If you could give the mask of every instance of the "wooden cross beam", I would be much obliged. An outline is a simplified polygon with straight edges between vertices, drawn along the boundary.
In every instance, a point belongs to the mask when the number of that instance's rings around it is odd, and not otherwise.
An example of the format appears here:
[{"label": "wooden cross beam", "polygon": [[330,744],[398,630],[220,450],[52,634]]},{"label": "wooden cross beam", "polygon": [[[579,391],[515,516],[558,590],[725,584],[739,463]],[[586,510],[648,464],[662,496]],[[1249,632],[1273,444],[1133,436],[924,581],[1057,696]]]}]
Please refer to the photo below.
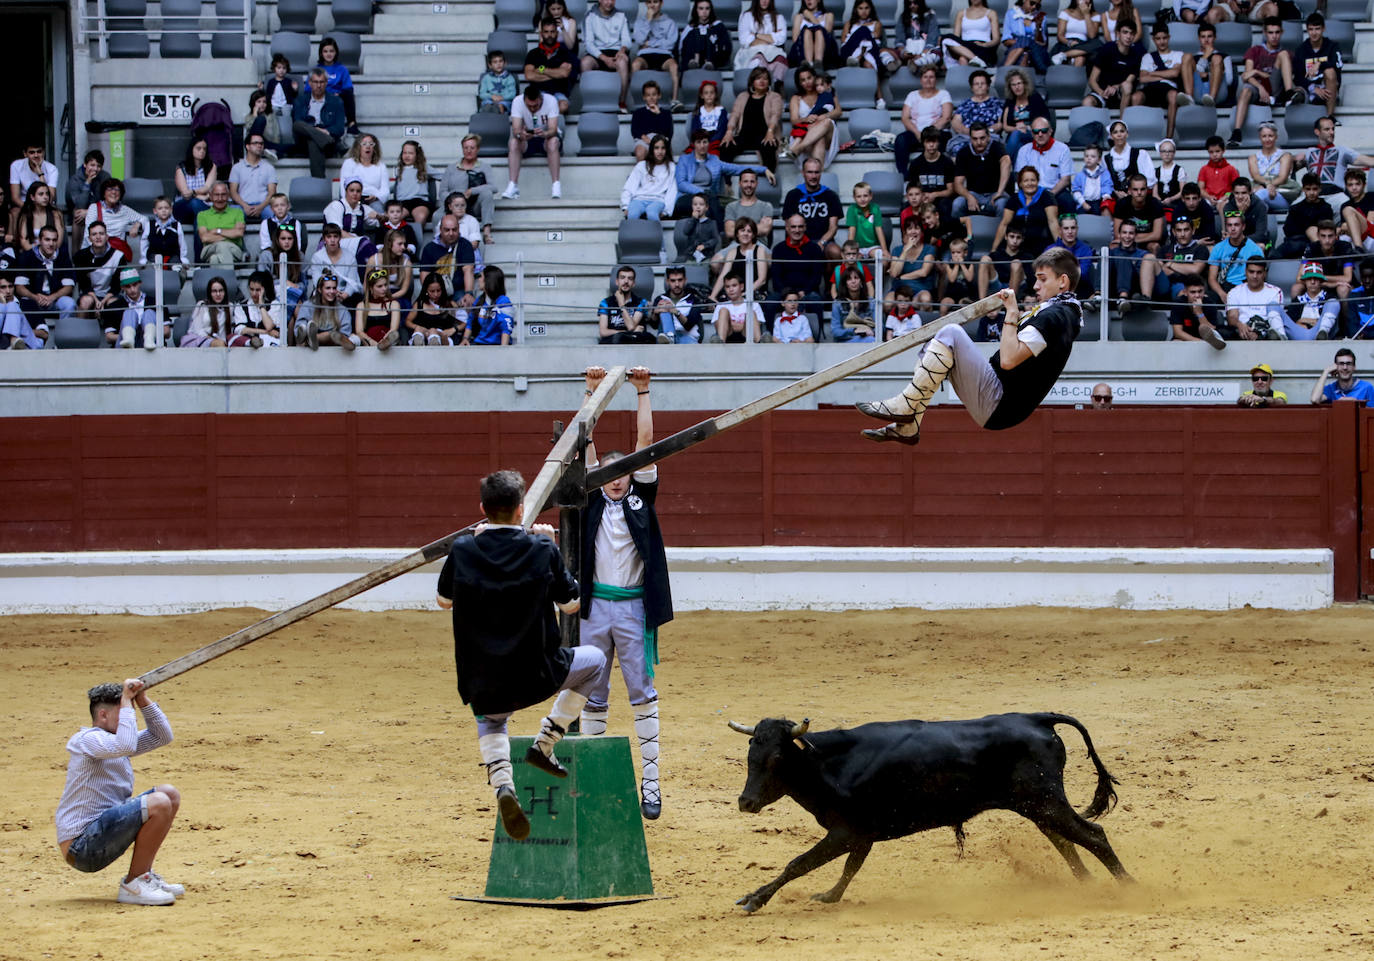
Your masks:
[{"label": "wooden cross beam", "polygon": [[[455,540],[477,525],[473,524],[433,542],[401,558],[325,593],[263,619],[232,634],[152,670],[140,677],[147,687],[155,686],[401,575],[447,556]],[[563,474],[580,455],[579,437],[586,437],[625,379],[626,367],[620,365],[610,370],[593,395],[588,398],[557,442],[526,494],[524,526],[530,526],[555,490]]]}]

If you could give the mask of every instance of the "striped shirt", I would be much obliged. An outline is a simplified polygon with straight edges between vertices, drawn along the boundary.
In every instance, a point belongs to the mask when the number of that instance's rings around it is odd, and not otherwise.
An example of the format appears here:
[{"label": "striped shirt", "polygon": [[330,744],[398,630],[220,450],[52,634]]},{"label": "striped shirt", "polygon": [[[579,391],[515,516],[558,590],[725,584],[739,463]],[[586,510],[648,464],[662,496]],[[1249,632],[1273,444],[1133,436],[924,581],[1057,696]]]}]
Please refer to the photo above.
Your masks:
[{"label": "striped shirt", "polygon": [[66,785],[55,816],[59,844],[78,837],[90,823],[107,810],[131,799],[134,777],[130,758],[170,743],[173,738],[171,726],[157,704],[150,702],[143,710],[146,729],[139,732],[134,707],[121,707],[116,734],[97,727],[85,727],[72,736],[66,745],[69,756]]}]

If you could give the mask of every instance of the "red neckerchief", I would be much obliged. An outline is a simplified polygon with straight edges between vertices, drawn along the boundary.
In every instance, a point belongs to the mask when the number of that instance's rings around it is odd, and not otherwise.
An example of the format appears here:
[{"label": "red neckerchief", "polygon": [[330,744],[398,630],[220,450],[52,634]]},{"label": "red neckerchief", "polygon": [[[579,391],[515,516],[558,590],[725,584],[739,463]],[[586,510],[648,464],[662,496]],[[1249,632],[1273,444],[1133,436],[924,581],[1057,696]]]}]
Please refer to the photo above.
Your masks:
[{"label": "red neckerchief", "polygon": [[789,239],[785,240],[785,245],[800,254],[804,253],[804,245],[809,242],[809,238],[803,240],[801,244],[795,246]]},{"label": "red neckerchief", "polygon": [[538,46],[541,51],[547,56],[552,57],[561,45],[561,41],[556,41],[552,47],[545,47],[541,40]]},{"label": "red neckerchief", "polygon": [[1055,137],[1051,134],[1043,148],[1039,146],[1032,140],[1031,145],[1036,152],[1045,153],[1056,143]]},{"label": "red neckerchief", "polygon": [[916,313],[916,310],[914,306],[907,306],[904,311],[894,308],[893,316],[900,320],[907,319]]}]

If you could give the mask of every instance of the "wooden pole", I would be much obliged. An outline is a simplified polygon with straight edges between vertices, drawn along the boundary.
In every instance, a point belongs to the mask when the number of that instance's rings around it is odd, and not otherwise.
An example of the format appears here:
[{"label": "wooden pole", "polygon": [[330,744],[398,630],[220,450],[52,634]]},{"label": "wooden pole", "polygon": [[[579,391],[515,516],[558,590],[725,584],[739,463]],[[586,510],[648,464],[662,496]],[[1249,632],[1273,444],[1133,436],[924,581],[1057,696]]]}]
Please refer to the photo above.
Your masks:
[{"label": "wooden pole", "polygon": [[899,354],[931,339],[945,326],[965,323],[1001,309],[1003,300],[996,296],[990,296],[909,333],[872,347],[824,370],[817,372],[742,406],[703,421],[615,461],[610,465],[589,471],[587,475],[587,490],[593,490],[616,478],[644,468],[693,446],[709,438]]},{"label": "wooden pole", "polygon": [[[284,611],[276,613],[234,633],[141,675],[141,680],[150,688],[388,581],[446,556],[457,538],[477,525],[473,524],[427,545],[391,563]],[[530,526],[554,493],[563,473],[578,456],[578,438],[587,435],[624,381],[627,368],[619,365],[610,371],[594,393],[586,401],[556,444],[526,495],[524,526]]]}]

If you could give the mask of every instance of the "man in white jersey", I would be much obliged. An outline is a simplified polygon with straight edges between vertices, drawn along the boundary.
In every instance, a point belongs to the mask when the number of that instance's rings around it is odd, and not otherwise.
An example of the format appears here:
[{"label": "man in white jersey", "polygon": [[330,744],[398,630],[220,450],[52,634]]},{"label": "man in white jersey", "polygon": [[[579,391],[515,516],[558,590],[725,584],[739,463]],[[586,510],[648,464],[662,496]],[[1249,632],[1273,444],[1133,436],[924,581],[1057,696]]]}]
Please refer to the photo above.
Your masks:
[{"label": "man in white jersey", "polygon": [[[170,784],[162,784],[133,797],[134,776],[130,758],[172,742],[172,728],[156,703],[148,701],[143,681],[133,677],[122,684],[107,683],[94,686],[88,693],[92,727],[83,727],[66,743],[69,756],[66,785],[56,813],[57,836],[62,854],[69,865],[83,872],[98,872],[117,860],[130,845],[134,846],[129,870],[119,884],[117,902],[138,905],[170,905],[185,892],[184,886],[166,881],[153,870],[153,863],[179,809],[180,792]],[[146,729],[139,732],[134,708],[143,713]]]}]

